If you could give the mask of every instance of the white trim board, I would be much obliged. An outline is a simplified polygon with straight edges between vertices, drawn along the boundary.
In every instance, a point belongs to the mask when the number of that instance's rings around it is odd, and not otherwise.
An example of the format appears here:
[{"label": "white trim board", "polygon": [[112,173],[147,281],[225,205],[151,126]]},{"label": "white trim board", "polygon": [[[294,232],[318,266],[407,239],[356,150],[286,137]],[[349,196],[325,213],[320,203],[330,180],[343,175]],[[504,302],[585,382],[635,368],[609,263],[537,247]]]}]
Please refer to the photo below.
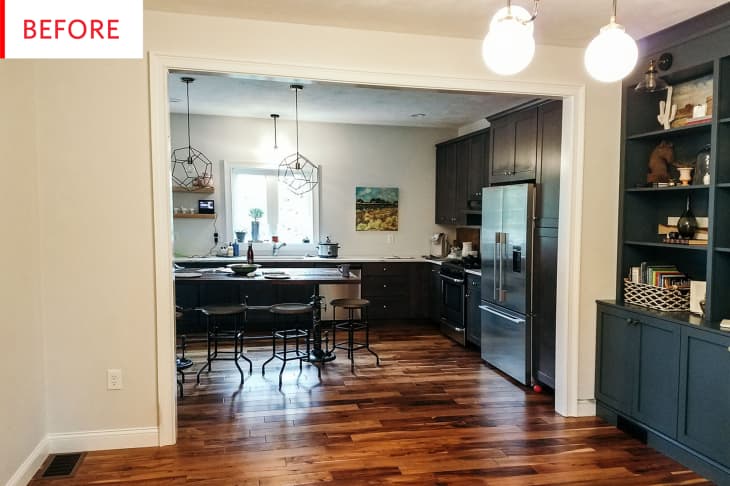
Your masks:
[{"label": "white trim board", "polygon": [[157,427],[133,428],[101,430],[66,433],[55,433],[49,434],[42,438],[37,445],[7,482],[5,486],[26,486],[37,472],[49,454],[59,453],[82,452],[98,450],[119,449],[143,447],[156,447],[159,442]]},{"label": "white trim board", "polygon": [[559,273],[557,285],[556,332],[556,381],[555,400],[557,413],[568,416],[578,415],[583,408],[578,404],[578,386],[580,269],[582,222],[581,206],[583,186],[585,98],[585,86],[580,84],[559,84],[523,82],[513,78],[497,80],[351,70],[309,66],[261,63],[238,59],[216,59],[169,55],[157,52],[149,52],[151,140],[153,185],[154,254],[156,309],[159,445],[168,445],[176,442],[176,394],[174,376],[174,288],[170,272],[173,257],[171,192],[169,168],[169,141],[170,137],[167,76],[171,70],[235,73],[381,86],[454,90],[459,91],[517,93],[563,98],[563,146],[561,166],[560,225],[559,235],[558,268],[566,270]]}]

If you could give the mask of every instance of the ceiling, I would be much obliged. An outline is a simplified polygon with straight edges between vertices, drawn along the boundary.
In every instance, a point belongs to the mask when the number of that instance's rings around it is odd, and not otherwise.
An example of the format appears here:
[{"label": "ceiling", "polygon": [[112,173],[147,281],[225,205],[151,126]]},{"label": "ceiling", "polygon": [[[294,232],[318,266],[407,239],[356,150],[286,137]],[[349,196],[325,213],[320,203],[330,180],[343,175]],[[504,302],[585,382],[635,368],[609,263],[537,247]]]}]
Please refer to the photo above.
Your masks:
[{"label": "ceiling", "polygon": [[[506,0],[266,0],[144,0],[145,9],[195,14],[244,18],[315,25],[325,25],[359,29],[481,39],[486,33],[488,22],[496,10],[506,4]],[[584,47],[597,33],[600,27],[608,23],[612,0],[541,0],[539,15],[535,25],[535,37],[538,44]],[[665,0],[619,0],[618,5],[618,20],[634,38],[638,39],[726,3],[722,0],[669,1]],[[513,0],[514,4],[528,7],[532,4],[531,0]]]},{"label": "ceiling", "polygon": [[[284,79],[267,79],[211,74],[186,74],[172,73],[169,78],[170,110],[174,113],[185,113],[185,85],[180,79],[185,76],[192,76],[195,80],[190,87],[190,112],[196,114],[258,118],[270,118],[271,113],[278,113],[282,120],[294,120],[294,93],[288,87],[293,81],[305,86],[299,94],[299,116],[302,121],[422,127],[462,127],[521,103],[529,101],[532,97],[500,94],[471,93],[374,87]],[[413,117],[414,113],[426,115]]]}]

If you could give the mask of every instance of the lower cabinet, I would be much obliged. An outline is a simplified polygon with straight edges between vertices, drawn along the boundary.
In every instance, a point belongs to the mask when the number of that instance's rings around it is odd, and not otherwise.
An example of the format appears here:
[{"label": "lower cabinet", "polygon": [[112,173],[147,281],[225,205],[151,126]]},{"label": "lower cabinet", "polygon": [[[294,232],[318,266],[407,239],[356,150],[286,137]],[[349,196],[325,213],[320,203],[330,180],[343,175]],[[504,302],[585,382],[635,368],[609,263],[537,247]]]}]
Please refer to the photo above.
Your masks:
[{"label": "lower cabinet", "polygon": [[681,461],[683,457],[697,458],[698,462],[687,464],[712,477],[730,477],[730,449],[728,439],[730,435],[730,333],[721,333],[670,320],[610,304],[599,303],[597,321],[596,384],[595,395],[600,409],[605,405],[618,415],[637,423],[653,434],[657,434],[652,445],[662,451],[662,444],[668,444],[664,451],[671,455],[672,448],[678,447],[691,451],[690,455],[675,458]]},{"label": "lower cabinet", "polygon": [[467,341],[480,348],[481,342],[481,312],[479,308],[481,295],[481,277],[476,275],[467,274],[467,318],[466,333]]},{"label": "lower cabinet", "polygon": [[431,264],[429,275],[429,314],[430,320],[436,323],[440,322],[442,294],[442,281],[440,277],[440,265],[436,264]]},{"label": "lower cabinet", "polygon": [[420,263],[407,263],[403,262],[393,263],[364,263],[362,267],[362,273],[361,294],[363,298],[370,300],[369,318],[374,320],[383,319],[422,319],[428,317],[425,308],[425,294],[428,288],[423,274],[430,264]]}]

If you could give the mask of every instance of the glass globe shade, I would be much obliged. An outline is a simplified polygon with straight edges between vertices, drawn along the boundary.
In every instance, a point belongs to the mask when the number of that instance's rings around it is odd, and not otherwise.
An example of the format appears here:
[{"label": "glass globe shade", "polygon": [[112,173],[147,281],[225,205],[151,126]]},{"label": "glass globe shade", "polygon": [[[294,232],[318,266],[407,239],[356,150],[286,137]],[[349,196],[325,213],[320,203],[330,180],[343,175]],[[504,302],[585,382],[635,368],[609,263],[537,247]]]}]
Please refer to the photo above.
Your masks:
[{"label": "glass globe shade", "polygon": [[[531,23],[526,25],[518,18],[510,17],[500,19],[490,27],[489,32],[483,41],[482,50],[483,59],[488,68],[500,75],[513,75],[525,69],[530,63],[534,55],[535,47]],[[512,7],[513,14],[518,7]]]},{"label": "glass globe shade", "polygon": [[584,59],[586,68],[589,74],[595,79],[602,82],[614,82],[620,80],[629,74],[634,68],[638,59],[638,48],[634,39],[627,34],[622,26],[612,21],[601,29],[600,33],[591,41],[586,50]]},{"label": "glass globe shade", "polygon": [[532,16],[526,9],[520,6],[513,6],[509,7],[505,6],[497,11],[490,22],[490,30],[494,28],[500,21],[508,16],[511,11],[511,16],[522,22],[532,35],[534,31],[534,24],[531,22]]}]

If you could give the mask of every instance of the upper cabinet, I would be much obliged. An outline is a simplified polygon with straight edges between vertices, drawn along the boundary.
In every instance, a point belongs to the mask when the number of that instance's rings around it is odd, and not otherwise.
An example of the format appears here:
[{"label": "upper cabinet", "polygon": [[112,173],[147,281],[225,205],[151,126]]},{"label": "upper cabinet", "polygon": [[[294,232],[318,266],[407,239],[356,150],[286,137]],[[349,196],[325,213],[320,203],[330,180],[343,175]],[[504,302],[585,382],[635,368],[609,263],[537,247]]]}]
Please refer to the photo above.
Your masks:
[{"label": "upper cabinet", "polygon": [[491,183],[504,183],[531,180],[536,178],[538,155],[538,106],[534,106],[498,115],[489,119],[491,126],[491,149],[490,153],[491,171],[489,179]]},{"label": "upper cabinet", "polygon": [[538,135],[537,154],[538,158],[536,196],[536,226],[543,228],[557,228],[559,216],[560,176],[562,127],[562,101],[557,100],[538,106]]},{"label": "upper cabinet", "polygon": [[436,224],[445,225],[466,225],[466,215],[469,210],[474,210],[481,202],[481,189],[487,185],[488,161],[489,129],[472,133],[437,145],[436,162]]}]

